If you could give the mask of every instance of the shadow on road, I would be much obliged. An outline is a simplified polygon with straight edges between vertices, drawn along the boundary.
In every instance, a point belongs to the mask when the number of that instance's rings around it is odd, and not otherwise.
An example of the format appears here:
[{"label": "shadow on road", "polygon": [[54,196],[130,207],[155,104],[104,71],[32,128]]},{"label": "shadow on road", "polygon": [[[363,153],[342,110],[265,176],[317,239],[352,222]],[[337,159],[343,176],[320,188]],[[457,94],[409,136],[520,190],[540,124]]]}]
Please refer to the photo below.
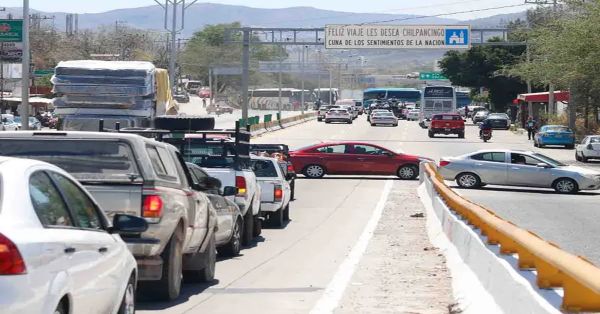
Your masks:
[{"label": "shadow on road", "polygon": [[318,179],[314,179],[303,177],[298,177],[295,179],[306,180],[368,180],[381,181],[392,180],[403,181],[396,177],[380,177],[358,176],[327,176]]},{"label": "shadow on road", "polygon": [[220,281],[215,279],[211,282],[207,283],[201,283],[197,284],[185,283],[183,284],[180,296],[175,300],[168,302],[152,302],[152,298],[142,295],[137,296],[141,302],[136,303],[136,310],[163,310],[185,303],[190,300],[190,298],[196,295],[200,294],[212,286],[218,285]]},{"label": "shadow on road", "polygon": [[521,193],[544,194],[548,194],[563,195],[567,196],[571,195],[594,196],[600,196],[600,193],[588,192],[579,192],[575,194],[564,194],[558,193],[553,190],[547,189],[548,190],[542,189],[521,188],[503,187],[491,187],[487,186],[479,189],[470,189],[464,188],[457,186],[451,186],[452,189],[467,191],[471,190],[474,191],[480,191],[484,192],[489,191],[503,192],[512,193]]}]

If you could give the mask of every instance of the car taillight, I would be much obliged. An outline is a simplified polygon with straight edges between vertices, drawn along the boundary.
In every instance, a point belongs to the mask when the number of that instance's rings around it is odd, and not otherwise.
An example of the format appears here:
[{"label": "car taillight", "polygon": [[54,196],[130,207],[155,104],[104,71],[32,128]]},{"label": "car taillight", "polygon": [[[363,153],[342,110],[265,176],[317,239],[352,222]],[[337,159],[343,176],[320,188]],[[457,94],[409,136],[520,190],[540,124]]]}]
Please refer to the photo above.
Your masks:
[{"label": "car taillight", "polygon": [[443,167],[449,165],[450,163],[449,161],[441,160],[439,164],[440,167]]},{"label": "car taillight", "polygon": [[283,191],[281,186],[279,185],[275,185],[274,192],[274,199],[277,203],[277,201],[281,201],[283,198]]},{"label": "car taillight", "polygon": [[162,216],[163,202],[162,198],[157,195],[145,195],[143,199],[143,211],[142,216],[146,218],[159,218]]},{"label": "car taillight", "polygon": [[245,178],[242,176],[236,176],[235,181],[235,185],[238,190],[238,192],[237,196],[245,197],[247,192],[247,187]]},{"label": "car taillight", "polygon": [[0,275],[17,275],[26,273],[26,268],[25,263],[16,245],[5,236],[0,233]]}]

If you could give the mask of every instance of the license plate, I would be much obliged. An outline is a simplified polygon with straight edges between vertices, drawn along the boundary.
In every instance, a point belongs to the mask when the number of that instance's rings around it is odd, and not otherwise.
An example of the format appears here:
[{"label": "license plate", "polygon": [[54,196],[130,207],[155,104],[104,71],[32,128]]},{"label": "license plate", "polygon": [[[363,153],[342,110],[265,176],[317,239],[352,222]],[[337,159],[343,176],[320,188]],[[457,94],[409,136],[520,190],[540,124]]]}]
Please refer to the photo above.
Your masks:
[{"label": "license plate", "polygon": [[451,130],[450,128],[446,128],[445,131],[448,132]]}]

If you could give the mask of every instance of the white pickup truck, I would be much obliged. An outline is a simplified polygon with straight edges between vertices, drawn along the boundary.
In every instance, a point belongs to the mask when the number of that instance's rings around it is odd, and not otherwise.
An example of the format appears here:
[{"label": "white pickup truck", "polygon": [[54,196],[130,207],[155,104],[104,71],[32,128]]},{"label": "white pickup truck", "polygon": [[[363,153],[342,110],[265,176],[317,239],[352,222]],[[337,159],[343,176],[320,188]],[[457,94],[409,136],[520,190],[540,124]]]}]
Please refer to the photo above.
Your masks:
[{"label": "white pickup truck", "polygon": [[256,176],[261,189],[261,194],[260,198],[262,215],[267,218],[269,223],[276,227],[283,227],[285,222],[289,221],[289,205],[291,198],[291,190],[286,173],[282,167],[286,167],[287,163],[278,160],[274,158],[251,156],[252,167]]},{"label": "white pickup truck", "polygon": [[235,186],[238,190],[238,195],[227,197],[239,207],[245,220],[242,233],[242,244],[247,245],[262,232],[262,223],[260,215],[261,209],[261,190],[250,164],[249,145],[250,133],[236,127],[236,130],[221,130],[190,132],[179,138],[163,138],[163,140],[174,145],[179,148],[186,162],[191,162],[203,168],[209,175],[218,179],[222,182],[222,186]]}]

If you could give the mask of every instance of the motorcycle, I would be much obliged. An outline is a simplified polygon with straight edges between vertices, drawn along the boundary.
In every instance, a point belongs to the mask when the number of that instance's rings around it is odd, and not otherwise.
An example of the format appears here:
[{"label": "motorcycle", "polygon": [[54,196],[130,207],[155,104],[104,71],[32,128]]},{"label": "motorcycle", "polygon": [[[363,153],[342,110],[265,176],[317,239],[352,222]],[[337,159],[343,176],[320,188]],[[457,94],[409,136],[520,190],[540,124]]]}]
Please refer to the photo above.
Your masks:
[{"label": "motorcycle", "polygon": [[480,138],[485,142],[489,141],[491,139],[492,135],[492,129],[482,129],[480,134]]}]

